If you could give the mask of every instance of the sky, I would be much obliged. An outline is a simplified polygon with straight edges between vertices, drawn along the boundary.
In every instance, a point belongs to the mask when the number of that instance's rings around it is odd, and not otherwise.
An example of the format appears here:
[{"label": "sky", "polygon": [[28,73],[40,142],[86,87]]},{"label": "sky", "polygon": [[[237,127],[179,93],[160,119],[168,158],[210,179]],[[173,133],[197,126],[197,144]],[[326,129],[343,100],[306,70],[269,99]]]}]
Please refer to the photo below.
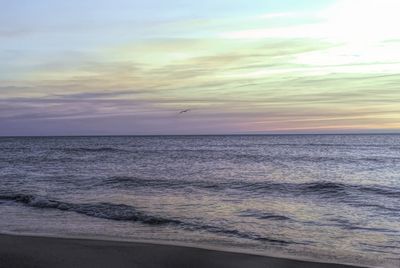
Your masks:
[{"label": "sky", "polygon": [[282,133],[400,133],[400,15],[400,1],[396,0],[204,0],[200,1],[182,0],[34,0],[0,0],[0,136],[29,135],[120,135]]}]

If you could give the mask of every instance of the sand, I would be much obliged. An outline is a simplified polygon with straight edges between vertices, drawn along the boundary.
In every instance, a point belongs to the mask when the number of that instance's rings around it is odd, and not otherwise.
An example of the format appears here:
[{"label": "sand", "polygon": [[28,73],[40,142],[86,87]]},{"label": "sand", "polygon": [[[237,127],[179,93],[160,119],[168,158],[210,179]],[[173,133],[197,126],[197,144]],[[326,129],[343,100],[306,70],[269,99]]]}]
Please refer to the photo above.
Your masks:
[{"label": "sand", "polygon": [[165,267],[178,268],[207,268],[240,267],[251,268],[266,267],[283,268],[301,268],[305,267],[310,268],[325,267],[329,268],[340,267],[355,267],[338,264],[332,264],[302,261],[279,258],[227,252],[212,250],[179,246],[161,245],[143,243],[80,239],[40,237],[5,235],[0,235],[0,267],[12,267],[47,267],[51,268],[62,267],[132,267],[155,268]]}]

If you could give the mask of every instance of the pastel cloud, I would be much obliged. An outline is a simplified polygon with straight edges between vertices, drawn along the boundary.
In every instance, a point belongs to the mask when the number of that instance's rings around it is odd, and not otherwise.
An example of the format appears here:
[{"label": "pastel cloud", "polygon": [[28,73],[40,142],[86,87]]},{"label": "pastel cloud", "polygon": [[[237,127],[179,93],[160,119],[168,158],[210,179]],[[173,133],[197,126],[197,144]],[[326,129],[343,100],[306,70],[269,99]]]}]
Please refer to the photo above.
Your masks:
[{"label": "pastel cloud", "polygon": [[[0,39],[5,40],[0,46],[0,58],[4,63],[0,68],[0,135],[123,134],[170,134],[316,132],[392,132],[400,129],[399,86],[400,59],[397,52],[400,47],[397,19],[392,10],[398,5],[396,1],[330,1],[316,7],[306,1],[293,9],[290,2],[270,10],[259,1],[252,10],[243,1],[225,11],[216,11],[190,16],[196,7],[179,4],[168,6],[154,0],[148,5],[135,4],[120,0],[120,8],[102,2],[91,12],[92,22],[86,18],[73,23],[83,27],[75,28],[62,18],[68,15],[89,12],[85,5],[76,13],[69,5],[64,13],[57,4],[52,4],[50,9],[61,13],[61,18],[43,18],[32,27],[21,25],[0,30]],[[372,15],[386,18],[373,25],[368,19]],[[193,109],[184,116],[177,116],[179,109]],[[356,13],[351,12],[356,2],[364,7]],[[362,29],[367,21],[371,31],[369,35]],[[161,8],[152,15],[150,7]],[[241,6],[246,6],[245,12],[239,13]],[[20,46],[21,41],[27,42],[26,46]],[[210,8],[215,4],[207,2]]]}]

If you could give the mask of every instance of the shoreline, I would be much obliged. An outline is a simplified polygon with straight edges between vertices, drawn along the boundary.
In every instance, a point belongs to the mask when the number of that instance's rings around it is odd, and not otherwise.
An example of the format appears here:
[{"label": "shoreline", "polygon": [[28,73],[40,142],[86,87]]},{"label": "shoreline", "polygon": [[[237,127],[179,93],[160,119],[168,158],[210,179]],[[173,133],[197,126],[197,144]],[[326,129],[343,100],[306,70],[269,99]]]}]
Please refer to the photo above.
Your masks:
[{"label": "shoreline", "polygon": [[241,252],[225,251],[224,250],[173,244],[151,242],[114,240],[108,239],[57,237],[45,236],[6,234],[0,234],[0,268],[5,267],[152,267],[156,268],[163,267],[235,267],[305,267],[317,268],[327,267],[335,268],[344,267],[362,267],[352,265],[304,260],[273,256],[267,256]]}]

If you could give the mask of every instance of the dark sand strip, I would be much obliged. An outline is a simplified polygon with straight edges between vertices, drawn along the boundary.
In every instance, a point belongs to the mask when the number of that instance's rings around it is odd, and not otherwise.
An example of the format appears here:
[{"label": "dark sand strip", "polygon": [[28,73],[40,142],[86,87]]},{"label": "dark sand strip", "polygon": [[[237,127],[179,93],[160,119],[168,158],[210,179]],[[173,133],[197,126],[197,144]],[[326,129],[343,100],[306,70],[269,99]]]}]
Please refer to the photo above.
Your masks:
[{"label": "dark sand strip", "polygon": [[160,245],[142,243],[81,239],[38,237],[6,235],[0,235],[0,267],[15,268],[24,267],[43,267],[47,268],[68,267],[107,267],[114,268],[123,267],[158,268],[218,268],[231,267],[256,268],[260,267],[267,268],[323,268],[354,267],[345,265],[310,262],[245,254],[178,246]]}]

